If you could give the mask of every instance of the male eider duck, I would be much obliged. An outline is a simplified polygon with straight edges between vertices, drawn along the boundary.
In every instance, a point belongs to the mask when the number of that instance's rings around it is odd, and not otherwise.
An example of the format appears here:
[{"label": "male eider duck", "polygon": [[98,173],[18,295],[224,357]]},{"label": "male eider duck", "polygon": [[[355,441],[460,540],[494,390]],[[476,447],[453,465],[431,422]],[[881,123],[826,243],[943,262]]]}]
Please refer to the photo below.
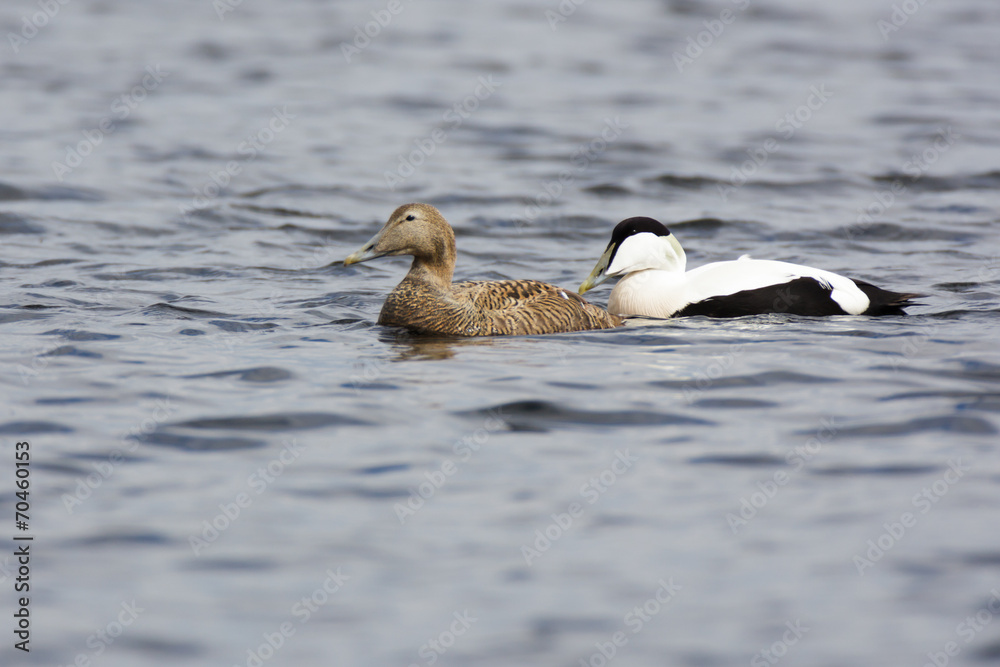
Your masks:
[{"label": "male eider duck", "polygon": [[384,256],[410,255],[414,258],[407,276],[387,297],[378,319],[378,324],[404,327],[417,332],[470,336],[542,334],[617,327],[622,324],[621,319],[587,302],[574,292],[533,280],[476,281],[452,283],[456,257],[455,235],[452,228],[436,208],[428,204],[412,203],[397,208],[380,231],[359,250],[345,259],[344,264],[349,265]]},{"label": "male eider duck", "polygon": [[680,244],[664,225],[649,217],[634,217],[622,221],[614,229],[610,243],[592,272],[579,288],[580,295],[614,276],[623,276],[610,295],[608,309],[612,314],[663,318],[698,315],[723,318],[769,313],[784,313],[807,316],[852,315],[902,315],[912,299],[923,295],[888,291],[859,280],[853,280],[831,272],[781,261],[757,260],[744,256],[736,260],[712,263],[686,272],[686,255]]}]

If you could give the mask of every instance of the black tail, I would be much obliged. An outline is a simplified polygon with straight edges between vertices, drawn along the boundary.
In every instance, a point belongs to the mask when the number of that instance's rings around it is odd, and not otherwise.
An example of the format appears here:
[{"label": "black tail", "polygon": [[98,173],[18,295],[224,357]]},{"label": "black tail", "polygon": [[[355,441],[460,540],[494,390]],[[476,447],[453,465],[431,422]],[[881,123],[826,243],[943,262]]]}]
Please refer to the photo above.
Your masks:
[{"label": "black tail", "polygon": [[886,290],[860,280],[852,281],[869,297],[870,305],[862,314],[876,316],[899,315],[906,315],[904,308],[916,304],[912,301],[927,295],[916,293],[900,293]]}]

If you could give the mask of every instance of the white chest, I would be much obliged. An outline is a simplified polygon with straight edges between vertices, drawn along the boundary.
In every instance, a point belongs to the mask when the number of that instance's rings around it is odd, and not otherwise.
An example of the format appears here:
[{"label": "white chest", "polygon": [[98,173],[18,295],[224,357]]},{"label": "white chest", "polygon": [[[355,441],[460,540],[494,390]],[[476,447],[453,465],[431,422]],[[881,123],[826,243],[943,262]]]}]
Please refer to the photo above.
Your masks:
[{"label": "white chest", "polygon": [[609,298],[608,311],[618,315],[638,315],[664,318],[669,317],[689,303],[684,286],[685,282],[683,273],[651,269],[632,273],[623,277],[614,287]]}]

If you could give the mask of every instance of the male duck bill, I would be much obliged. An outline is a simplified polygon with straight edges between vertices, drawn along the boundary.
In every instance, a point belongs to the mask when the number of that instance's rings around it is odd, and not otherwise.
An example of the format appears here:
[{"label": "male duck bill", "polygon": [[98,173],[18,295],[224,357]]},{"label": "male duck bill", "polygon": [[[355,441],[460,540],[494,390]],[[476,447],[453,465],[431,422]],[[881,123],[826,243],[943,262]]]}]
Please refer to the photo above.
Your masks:
[{"label": "male duck bill", "polygon": [[722,318],[769,313],[784,313],[807,316],[852,315],[903,315],[905,307],[921,294],[892,292],[864,282],[819,269],[780,261],[757,260],[744,256],[736,260],[713,263],[686,271],[686,255],[680,244],[664,225],[649,217],[634,217],[622,221],[614,229],[610,243],[592,272],[578,290],[583,294],[611,277],[623,276],[613,289],[609,299],[608,311],[614,314],[664,318],[697,315]]},{"label": "male duck bill", "polygon": [[534,280],[476,281],[452,283],[456,258],[454,231],[437,209],[430,205],[416,203],[397,207],[380,231],[359,250],[345,259],[344,264],[349,265],[384,256],[410,255],[414,258],[409,272],[398,286],[388,295],[378,318],[378,324],[404,327],[417,332],[470,336],[539,334],[610,328],[621,325],[621,319],[586,301],[574,292]]}]

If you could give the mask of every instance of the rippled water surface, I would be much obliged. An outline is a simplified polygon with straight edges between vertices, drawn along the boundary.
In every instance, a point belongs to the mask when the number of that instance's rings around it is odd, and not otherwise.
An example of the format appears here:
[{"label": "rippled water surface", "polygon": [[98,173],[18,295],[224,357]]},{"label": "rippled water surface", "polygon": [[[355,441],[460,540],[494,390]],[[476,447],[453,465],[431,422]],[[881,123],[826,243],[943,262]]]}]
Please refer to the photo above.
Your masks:
[{"label": "rippled water surface", "polygon": [[[24,0],[3,4],[0,91],[0,362],[3,534],[14,535],[14,442],[31,442],[31,654],[13,649],[13,558],[3,557],[2,664],[379,665],[856,665],[991,664],[1000,659],[1000,353],[1000,78],[999,7],[988,0],[912,3],[869,2],[718,1],[453,2],[68,2],[51,19]],[[927,297],[905,317],[685,319],[608,331],[499,339],[418,338],[374,324],[383,298],[407,270],[404,258],[342,266],[399,203],[436,204],[457,229],[460,278],[537,278],[575,289],[593,266],[617,220],[643,214],[665,221],[686,247],[691,266],[748,254],[817,266]],[[587,295],[606,302],[607,285]]]}]

